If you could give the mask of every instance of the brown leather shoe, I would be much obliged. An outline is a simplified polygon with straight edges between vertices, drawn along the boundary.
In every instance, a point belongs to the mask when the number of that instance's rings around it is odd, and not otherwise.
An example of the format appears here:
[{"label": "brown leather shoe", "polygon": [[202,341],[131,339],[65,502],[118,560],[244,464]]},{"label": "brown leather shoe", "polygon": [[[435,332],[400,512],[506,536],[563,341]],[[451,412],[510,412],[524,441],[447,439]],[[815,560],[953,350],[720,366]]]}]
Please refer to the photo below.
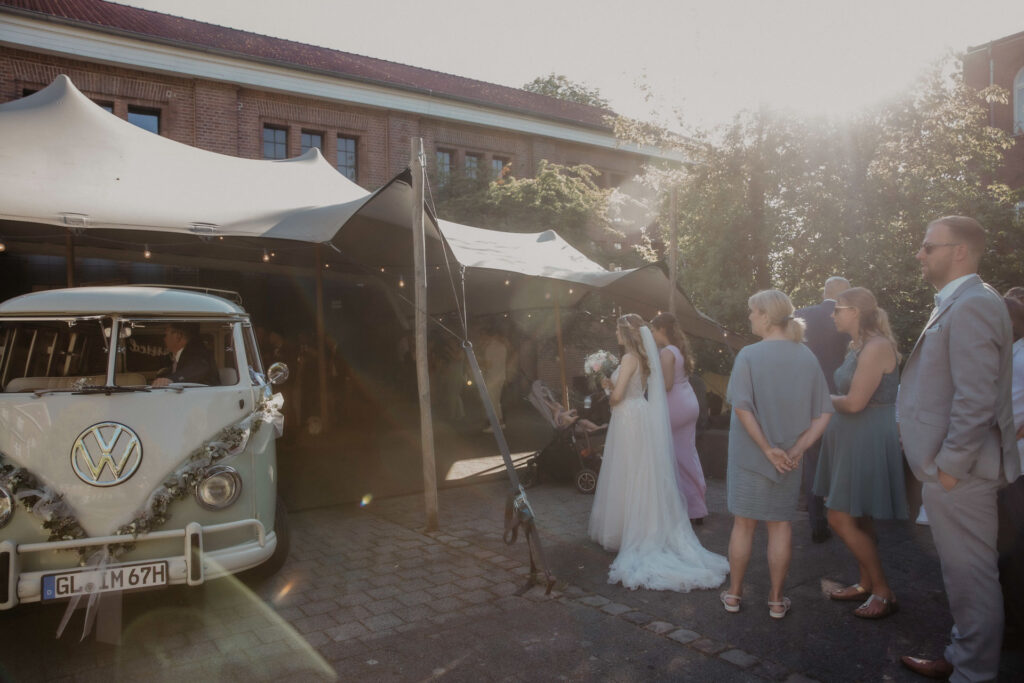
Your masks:
[{"label": "brown leather shoe", "polygon": [[918,674],[933,679],[948,679],[954,671],[953,665],[941,657],[933,660],[920,658],[911,656],[901,656],[901,662],[904,666]]}]

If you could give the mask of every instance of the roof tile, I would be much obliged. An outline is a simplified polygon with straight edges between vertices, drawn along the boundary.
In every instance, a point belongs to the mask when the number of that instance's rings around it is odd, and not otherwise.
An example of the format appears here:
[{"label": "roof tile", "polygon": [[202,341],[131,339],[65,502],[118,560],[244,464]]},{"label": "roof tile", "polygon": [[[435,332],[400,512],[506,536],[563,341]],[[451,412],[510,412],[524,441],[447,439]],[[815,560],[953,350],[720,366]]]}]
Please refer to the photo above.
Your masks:
[{"label": "roof tile", "polygon": [[571,123],[588,127],[606,129],[605,117],[613,112],[523,90],[356,54],[263,35],[100,0],[0,0],[0,11],[11,9],[42,14],[72,23],[163,41],[215,51],[239,57],[277,62],[294,68],[315,70],[346,78],[382,84]]}]

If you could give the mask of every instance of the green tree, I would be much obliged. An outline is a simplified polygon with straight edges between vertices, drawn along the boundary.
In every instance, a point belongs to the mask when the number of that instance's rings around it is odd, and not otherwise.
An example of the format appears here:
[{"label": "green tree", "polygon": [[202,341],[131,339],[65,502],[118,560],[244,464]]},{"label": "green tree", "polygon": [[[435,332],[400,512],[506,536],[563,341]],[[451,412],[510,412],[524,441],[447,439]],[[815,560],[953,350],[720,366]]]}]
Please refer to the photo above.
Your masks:
[{"label": "green tree", "polygon": [[612,191],[600,188],[593,182],[598,171],[587,165],[565,167],[542,159],[533,178],[518,178],[505,171],[496,179],[457,177],[449,178],[435,195],[437,213],[441,218],[478,227],[514,232],[537,232],[552,229],[587,256],[602,261],[603,257],[592,238],[607,233],[620,234],[615,231],[610,216],[609,199]]},{"label": "green tree", "polygon": [[1024,269],[1015,254],[1024,246],[1024,228],[1013,207],[1019,195],[993,179],[1012,141],[1006,133],[987,126],[987,100],[1006,96],[992,88],[979,94],[966,87],[955,61],[939,64],[903,96],[845,122],[804,118],[765,110],[741,112],[725,127],[684,139],[635,122],[621,121],[616,129],[626,137],[684,149],[691,161],[681,168],[659,167],[647,170],[648,183],[661,190],[661,225],[668,231],[668,191],[675,190],[682,268],[680,281],[699,307],[736,330],[746,330],[746,299],[755,290],[773,286],[791,294],[797,306],[817,301],[824,278],[837,273],[873,290],[890,315],[902,347],[908,349],[931,307],[931,290],[922,282],[914,256],[929,220],[952,213],[976,216],[992,235],[981,275],[999,288],[1024,281]]},{"label": "green tree", "polygon": [[598,88],[591,88],[584,84],[570,80],[566,76],[552,72],[548,75],[539,77],[524,85],[521,89],[531,92],[573,102],[592,106],[604,109],[610,109],[610,103],[602,96]]}]

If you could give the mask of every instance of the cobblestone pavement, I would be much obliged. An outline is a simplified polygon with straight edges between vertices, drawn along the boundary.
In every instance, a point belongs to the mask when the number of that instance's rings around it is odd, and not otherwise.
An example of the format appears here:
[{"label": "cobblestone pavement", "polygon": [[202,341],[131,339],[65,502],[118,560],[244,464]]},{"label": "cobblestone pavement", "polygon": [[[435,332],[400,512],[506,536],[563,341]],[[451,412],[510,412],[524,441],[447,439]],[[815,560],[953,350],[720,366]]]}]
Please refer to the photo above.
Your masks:
[{"label": "cobblestone pavement", "polygon": [[[500,540],[506,484],[493,482],[441,491],[441,532],[422,533],[422,497],[410,496],[374,501],[365,507],[339,506],[292,513],[292,555],[278,576],[254,588],[231,578],[200,587],[126,596],[122,646],[79,640],[81,617],[77,615],[62,640],[52,638],[64,607],[31,605],[0,615],[0,678],[13,681],[172,680],[451,680],[464,681],[603,680],[788,681],[919,680],[899,667],[898,655],[914,652],[937,656],[951,625],[928,529],[904,523],[881,526],[879,545],[904,610],[878,623],[853,618],[852,605],[830,602],[823,594],[834,582],[855,580],[853,560],[838,541],[810,545],[806,521],[794,525],[794,560],[787,589],[795,608],[784,621],[769,619],[765,602],[768,583],[761,536],[757,539],[743,610],[734,616],[723,612],[715,590],[687,594],[628,590],[605,582],[611,556],[584,538],[592,499],[569,487],[543,485],[529,490],[546,553],[561,588],[548,597],[537,587],[519,596],[529,561],[523,541],[509,547]],[[718,552],[725,552],[730,521],[724,511],[724,484],[713,480],[709,489],[710,518],[698,531],[704,544]]]}]

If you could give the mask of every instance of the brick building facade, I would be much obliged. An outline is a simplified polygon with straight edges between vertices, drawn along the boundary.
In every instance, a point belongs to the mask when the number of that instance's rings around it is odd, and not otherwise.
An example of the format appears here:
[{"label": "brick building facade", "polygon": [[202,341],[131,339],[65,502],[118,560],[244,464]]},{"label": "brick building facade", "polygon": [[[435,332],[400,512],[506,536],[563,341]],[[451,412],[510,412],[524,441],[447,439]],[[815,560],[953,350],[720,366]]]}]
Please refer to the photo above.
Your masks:
[{"label": "brick building facade", "polygon": [[337,169],[367,189],[376,189],[408,165],[411,138],[422,137],[435,177],[447,172],[496,173],[506,165],[517,176],[531,176],[542,159],[562,164],[588,163],[599,170],[598,184],[610,188],[633,176],[657,150],[623,147],[614,137],[605,118],[610,112],[516,89],[222,27],[97,0],[68,3],[55,0],[0,0],[0,101],[14,100],[47,86],[58,74],[67,74],[81,91],[116,115],[138,122],[163,136],[210,151],[251,159],[296,157],[315,145]]},{"label": "brick building facade", "polygon": [[1008,104],[989,104],[989,123],[1014,135],[1015,146],[1007,153],[1001,179],[1015,189],[1024,187],[1024,31],[977,46],[969,48],[964,58],[964,76],[966,84],[978,90],[994,85],[1000,86],[1010,93]]}]

